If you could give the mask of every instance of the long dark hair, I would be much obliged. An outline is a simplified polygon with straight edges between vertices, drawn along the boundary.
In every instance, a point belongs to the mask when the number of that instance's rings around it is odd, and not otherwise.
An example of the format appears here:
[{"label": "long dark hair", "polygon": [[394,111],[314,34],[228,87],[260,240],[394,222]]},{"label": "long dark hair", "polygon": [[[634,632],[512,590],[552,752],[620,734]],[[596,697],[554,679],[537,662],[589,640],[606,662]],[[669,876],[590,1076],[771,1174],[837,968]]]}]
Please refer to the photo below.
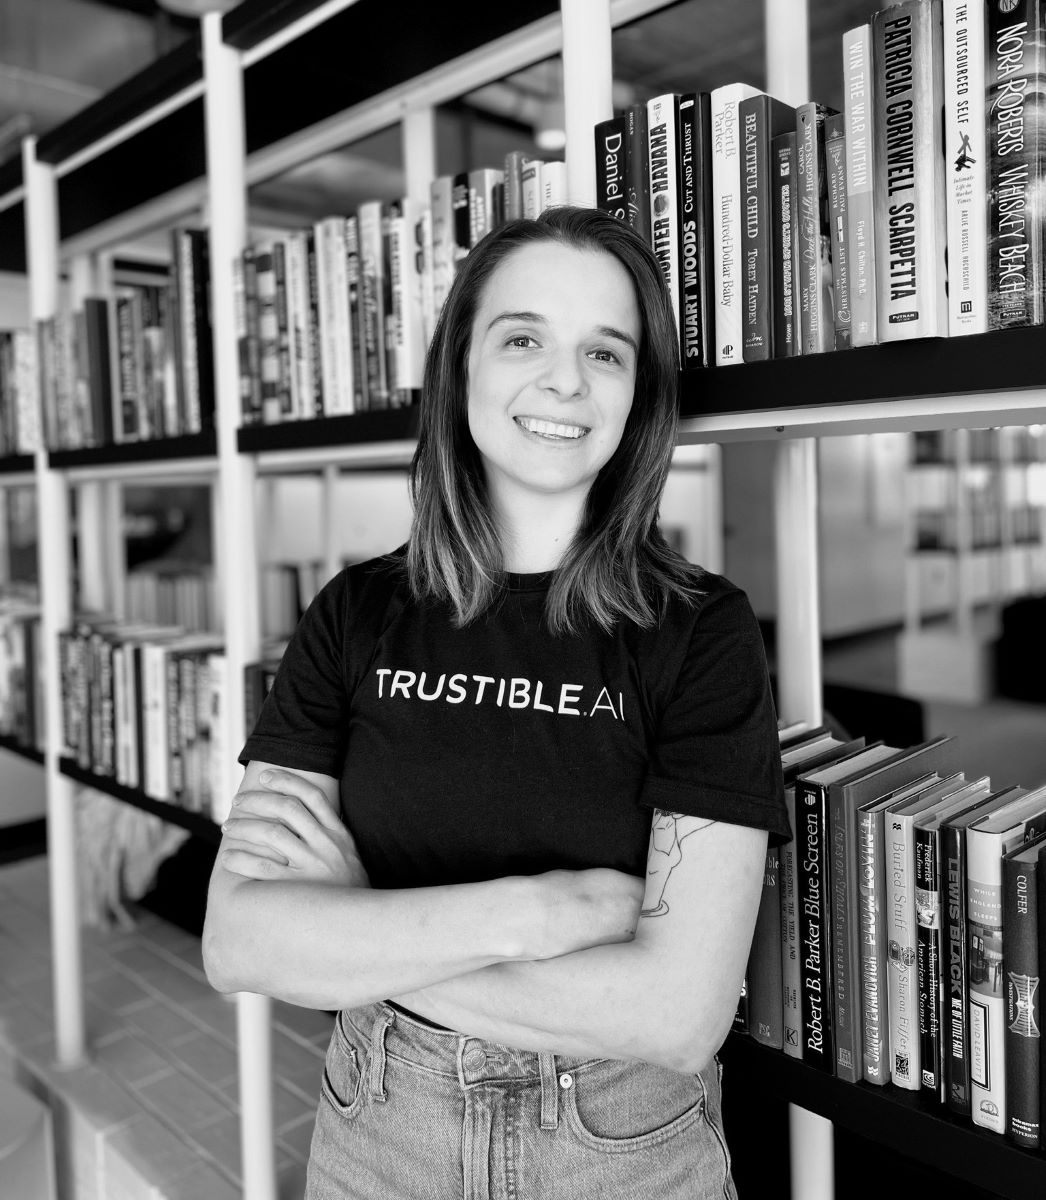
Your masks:
[{"label": "long dark hair", "polygon": [[534,220],[513,220],[492,231],[463,259],[438,319],[426,360],[418,442],[409,474],[414,515],[407,555],[408,578],[414,597],[448,601],[463,626],[485,611],[499,593],[504,577],[502,549],[488,501],[483,464],[467,425],[468,361],[473,324],[485,285],[502,262],[520,247],[545,241],[610,254],[624,266],[635,288],[642,326],[633,403],[619,445],[590,488],[580,527],[553,576],[546,604],[546,620],[553,633],[577,633],[588,618],[608,632],[622,616],[646,628],[656,624],[672,594],[691,601],[700,594],[701,571],[668,547],[656,525],[677,431],[678,344],[675,319],[659,265],[647,245],[625,223],[594,209],[557,205]]}]

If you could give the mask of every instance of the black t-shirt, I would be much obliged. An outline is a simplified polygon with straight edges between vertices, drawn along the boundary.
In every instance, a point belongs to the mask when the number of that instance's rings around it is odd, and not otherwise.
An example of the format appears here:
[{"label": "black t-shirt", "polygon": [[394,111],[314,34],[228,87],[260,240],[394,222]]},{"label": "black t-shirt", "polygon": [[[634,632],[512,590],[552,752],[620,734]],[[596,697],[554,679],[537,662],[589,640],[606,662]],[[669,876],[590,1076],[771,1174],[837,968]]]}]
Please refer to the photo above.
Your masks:
[{"label": "black t-shirt", "polygon": [[240,761],[260,760],[340,778],[342,812],[374,887],[423,886],[603,865],[643,875],[653,807],[766,829],[776,842],[790,837],[782,791],[778,739],[760,632],[744,593],[718,575],[703,576],[704,596],[693,607],[673,600],[660,627],[646,630],[622,621],[612,635],[552,636],[542,621],[549,575],[510,576],[504,594],[484,616],[462,630],[454,627],[448,606],[411,600],[399,552],[342,571],[322,590],[299,623]]}]

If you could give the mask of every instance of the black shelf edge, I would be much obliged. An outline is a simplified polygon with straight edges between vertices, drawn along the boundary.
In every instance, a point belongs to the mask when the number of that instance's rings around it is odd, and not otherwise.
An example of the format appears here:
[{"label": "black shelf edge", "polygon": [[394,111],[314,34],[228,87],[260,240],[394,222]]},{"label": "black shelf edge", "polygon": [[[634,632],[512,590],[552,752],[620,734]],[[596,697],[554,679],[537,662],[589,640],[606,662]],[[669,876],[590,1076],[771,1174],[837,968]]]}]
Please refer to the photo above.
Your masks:
[{"label": "black shelf edge", "polygon": [[214,456],[218,447],[215,430],[206,430],[200,433],[171,438],[165,438],[119,443],[103,446],[50,451],[48,457],[49,465],[55,469],[99,465],[118,465],[142,462]]},{"label": "black shelf edge", "polygon": [[0,165],[0,196],[4,195],[15,190],[23,185],[24,180],[22,156],[20,152],[14,154]]},{"label": "black shelf edge", "polygon": [[1046,326],[999,330],[963,337],[918,339],[791,358],[682,372],[681,379],[681,418],[686,418],[876,401],[890,401],[930,395],[952,395],[1046,387]]},{"label": "black shelf edge", "polygon": [[45,757],[43,753],[33,747],[28,746],[9,735],[0,735],[0,748],[39,765],[44,765]]},{"label": "black shelf edge", "polygon": [[203,78],[202,45],[199,30],[194,30],[186,41],[158,59],[41,137],[37,144],[37,159],[43,162],[57,164],[142,115]]},{"label": "black shelf edge", "polygon": [[238,449],[244,453],[296,450],[409,439],[417,437],[419,406],[415,404],[407,407],[331,416],[307,420],[297,420],[271,424],[257,424],[242,426],[238,432]]},{"label": "black shelf edge", "polygon": [[749,1036],[732,1032],[719,1053],[726,1071],[765,1093],[822,1116],[840,1126],[935,1169],[955,1176],[1008,1200],[1023,1200],[1032,1195],[1042,1195],[1046,1184],[1046,1155],[1022,1148],[977,1126],[920,1092],[907,1092],[888,1084],[883,1087],[845,1082],[755,1041]]},{"label": "black shelf edge", "polygon": [[31,472],[35,469],[35,456],[30,454],[12,454],[0,456],[0,475]]},{"label": "black shelf edge", "polygon": [[172,803],[155,800],[139,791],[120,784],[110,777],[100,776],[79,766],[74,760],[62,756],[59,761],[59,767],[62,774],[71,780],[104,793],[117,800],[159,817],[169,823],[180,826],[196,836],[216,845],[221,841],[220,827],[208,817],[200,813],[184,809]]}]

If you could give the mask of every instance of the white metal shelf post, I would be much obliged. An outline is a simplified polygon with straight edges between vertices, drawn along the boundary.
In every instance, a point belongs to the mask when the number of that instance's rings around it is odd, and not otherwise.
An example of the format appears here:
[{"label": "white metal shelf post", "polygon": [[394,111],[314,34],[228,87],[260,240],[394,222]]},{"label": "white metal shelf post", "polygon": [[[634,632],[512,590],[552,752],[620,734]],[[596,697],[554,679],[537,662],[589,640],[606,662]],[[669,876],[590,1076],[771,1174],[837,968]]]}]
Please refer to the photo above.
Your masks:
[{"label": "white metal shelf post", "polygon": [[[238,783],[234,757],[245,739],[242,681],[246,664],[261,655],[257,595],[259,580],[254,516],[255,474],[253,459],[237,451],[237,432],[240,421],[239,380],[234,289],[234,261],[244,248],[247,232],[247,211],[242,66],[239,53],[222,42],[221,14],[214,12],[202,16],[205,87],[205,117],[210,224],[211,291],[219,471],[217,573],[223,601],[227,697],[224,742],[228,749],[227,793],[230,799]],[[267,998],[249,992],[237,995],[238,1054],[243,1196],[251,1200],[276,1200],[271,1027],[271,1004]]]},{"label": "white metal shelf post", "polygon": [[568,198],[572,204],[595,206],[596,194],[593,130],[595,125],[613,115],[612,84],[612,25],[609,0],[561,0],[563,47],[564,102],[566,121],[566,160]]},{"label": "white metal shelf post", "polygon": [[[816,723],[823,716],[819,616],[819,574],[817,532],[816,441],[808,438],[782,442],[778,445],[774,480],[777,600],[776,649],[780,712],[787,720],[805,719]],[[798,105],[810,98],[808,0],[764,0],[766,92],[789,104]],[[790,1103],[791,1192],[794,1200],[831,1200],[834,1191],[833,1170],[834,1147],[831,1122]]]},{"label": "white metal shelf post", "polygon": [[[56,1059],[61,1067],[73,1067],[84,1061],[86,1054],[82,962],[77,881],[74,784],[59,772],[59,757],[62,746],[61,683],[58,653],[58,633],[70,623],[71,556],[68,488],[61,474],[49,468],[46,450],[36,450],[35,465],[38,506],[38,549],[45,706],[45,776],[46,780],[49,886]],[[23,141],[27,256],[31,319],[34,323],[55,316],[58,292],[58,226],[57,187],[54,169],[36,159],[36,139],[30,136]]]}]

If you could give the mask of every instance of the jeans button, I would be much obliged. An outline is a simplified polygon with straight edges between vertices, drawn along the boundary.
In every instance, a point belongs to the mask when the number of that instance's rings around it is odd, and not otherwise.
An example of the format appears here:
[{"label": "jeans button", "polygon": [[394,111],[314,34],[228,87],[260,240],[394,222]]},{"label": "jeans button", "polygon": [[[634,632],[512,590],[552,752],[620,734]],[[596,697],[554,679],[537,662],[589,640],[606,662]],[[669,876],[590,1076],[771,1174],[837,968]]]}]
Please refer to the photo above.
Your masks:
[{"label": "jeans button", "polygon": [[567,1073],[563,1073],[559,1077],[558,1081],[562,1089],[569,1089],[573,1084],[573,1079],[571,1074]]},{"label": "jeans button", "polygon": [[476,1049],[470,1049],[465,1056],[465,1065],[476,1070],[486,1064],[486,1055],[482,1050]]}]

